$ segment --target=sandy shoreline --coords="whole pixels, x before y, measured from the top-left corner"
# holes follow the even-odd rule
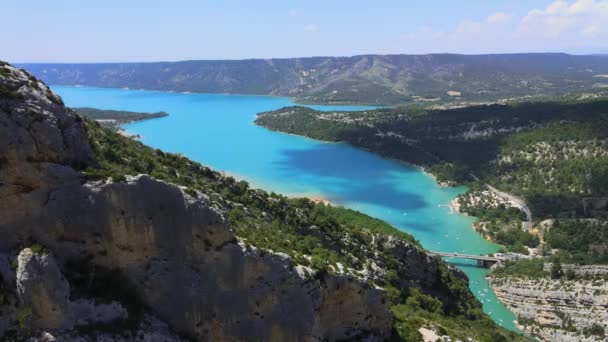
[[[449,205],[455,213],[459,213],[462,214],[467,215],[466,213],[462,213],[460,210],[460,204],[458,201],[458,197],[456,197],[450,201]]]
[[[318,194],[304,193],[294,193],[280,192],[280,194],[286,197],[291,198],[307,198],[312,201],[316,203],[322,203],[326,205],[335,205],[332,201],[322,195]],[[268,192],[273,192],[262,184],[259,184],[251,181],[247,178],[239,174],[221,170],[220,173],[223,177],[231,177],[238,181],[244,180],[249,183],[251,188],[256,189],[262,189]]]
[[[335,206],[335,204],[325,197],[321,195],[317,194],[295,193],[284,193],[283,195],[289,198],[307,198],[313,202],[316,203],[321,203],[325,205],[330,205]]]

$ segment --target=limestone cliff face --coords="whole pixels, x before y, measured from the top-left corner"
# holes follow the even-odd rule
[[[168,323],[171,328],[200,340],[247,340],[254,336],[260,340],[276,341],[285,340],[304,341],[355,338],[382,339],[390,334],[392,317],[385,302],[384,292],[353,276],[309,273],[294,265],[288,257],[242,245],[225,221],[221,210],[212,206],[204,193],[193,199],[179,188],[144,175],[130,178],[125,182],[86,182],[79,170],[95,163],[87,138],[86,126],[81,119],[63,106],[61,100],[42,83],[22,71],[3,64],[0,76],[0,194],[0,250],[7,265],[18,247],[34,240],[52,252],[39,254],[25,248],[16,258],[18,268],[2,267],[2,279],[12,299],[17,296],[32,328],[61,332],[79,325],[83,310],[106,321],[125,316],[122,308],[99,307],[70,299],[70,286],[62,275],[62,265],[68,260],[90,257],[100,266],[121,271],[153,315]],[[18,312],[4,310],[0,323],[0,335],[13,324],[18,325]],[[86,324],[100,321],[93,318]],[[112,312],[109,316],[99,312]]]
[[[540,278],[536,279],[496,278],[490,277],[489,281],[501,302],[508,306],[518,317],[532,321],[534,323],[523,326],[524,331],[537,336],[546,341],[596,341],[604,339],[593,335],[585,336],[581,333],[595,324],[608,330],[608,284],[603,280],[556,280]],[[568,326],[575,328],[579,332],[569,331]]]
[[[47,229],[33,232],[39,241],[61,255],[76,257],[81,254],[93,254],[97,263],[107,267],[121,269],[136,288],[144,301],[162,319],[179,331],[185,331],[199,338],[214,340],[245,340],[253,333],[264,340],[297,340],[336,339],[364,333],[372,333],[379,337],[387,334],[391,323],[390,314],[384,304],[384,293],[352,278],[333,276],[318,279],[305,276],[296,269],[288,258],[245,247],[239,244],[233,232],[226,225],[220,211],[210,207],[204,195],[194,200],[176,187],[145,176],[138,176],[121,183],[96,183],[63,187],[52,192],[40,222],[46,222]],[[54,242],[61,236],[62,243]]]

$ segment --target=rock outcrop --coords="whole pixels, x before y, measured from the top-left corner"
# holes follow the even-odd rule
[[[566,264],[560,264],[563,272],[573,271],[575,275],[580,276],[599,276],[608,275],[608,265],[588,265]],[[551,272],[552,267],[552,263],[548,262],[543,264],[543,272]]]
[[[115,301],[108,303],[96,303],[92,300],[82,299],[70,301],[70,285],[63,275],[52,254],[42,251],[37,251],[27,248],[20,252],[17,258],[16,285],[17,293],[21,306],[27,309],[27,325],[34,330],[62,330],[71,329],[77,326],[84,326],[96,324],[109,324],[115,321],[128,318],[128,311]]]
[[[608,284],[603,280],[556,280],[544,278],[533,279],[507,278],[498,278],[490,277],[489,281],[500,301],[509,307],[519,318],[521,327],[524,331],[539,337],[545,341],[600,341],[603,337],[590,334],[584,335],[584,331],[596,325],[608,331]]]
[[[43,243],[65,255],[96,254],[96,262],[106,267],[122,269],[147,305],[154,308],[158,316],[180,331],[186,331],[200,338],[245,340],[252,332],[266,340],[297,340],[306,335],[313,339],[336,338],[373,332],[383,337],[391,326],[390,314],[383,302],[383,292],[354,279],[331,276],[320,279],[305,277],[298,273],[288,258],[241,245],[225,223],[221,212],[211,207],[206,197],[192,198],[176,187],[145,176],[139,176],[120,183],[89,183],[82,186],[70,186],[56,190],[50,195],[45,216],[40,219],[56,229],[34,233]],[[59,236],[72,243],[56,245],[53,241]]]
[[[17,258],[18,262],[18,266],[16,276],[16,283],[17,293],[22,305],[31,310],[31,326],[35,328],[50,329],[60,329],[65,328],[68,324],[69,317],[68,311],[70,288],[68,283],[63,276],[56,263],[54,258],[51,254],[39,252],[35,252],[31,249],[27,248],[20,252]]]

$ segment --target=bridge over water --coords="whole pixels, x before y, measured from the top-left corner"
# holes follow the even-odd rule
[[[458,253],[440,252],[428,252],[431,254],[443,257],[448,257],[468,259],[477,260],[478,264],[484,267],[490,267],[496,263],[504,260],[504,258],[484,255],[475,255]]]

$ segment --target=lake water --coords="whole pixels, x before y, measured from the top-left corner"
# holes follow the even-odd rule
[[[60,94],[68,106],[147,112],[166,111],[169,117],[133,123],[125,126],[128,132],[141,135],[144,144],[170,152],[181,153],[192,159],[250,182],[253,186],[284,194],[324,198],[335,204],[358,210],[374,217],[379,218],[412,235],[428,250],[474,254],[494,253],[499,247],[481,238],[471,227],[474,219],[460,214],[453,214],[447,204],[465,188],[442,188],[429,176],[417,169],[343,144],[321,142],[301,137],[270,131],[252,124],[256,113],[295,104],[289,99],[276,97],[205,94],[185,94],[136,90],[53,86],[53,90]],[[471,290],[483,304],[484,311],[500,324],[509,329],[516,329],[513,323],[515,316],[499,303],[484,278],[488,270],[475,266],[475,262],[464,260],[452,260],[469,276]],[[366,108],[358,106],[310,106],[322,110],[356,110]]]

